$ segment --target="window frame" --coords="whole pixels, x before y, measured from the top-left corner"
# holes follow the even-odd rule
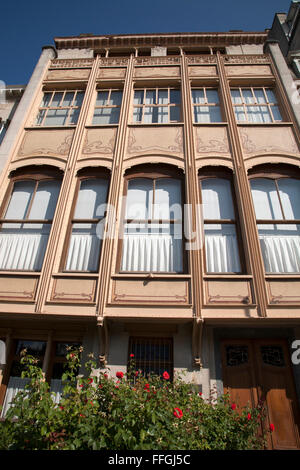
[[[206,219],[202,218],[204,247],[203,251],[203,255],[205,270],[205,276],[234,275],[238,276],[247,274],[247,270],[243,240],[241,228],[241,223],[239,215],[237,200],[235,192],[233,177],[231,170],[225,168],[221,169],[213,168],[200,168],[198,176],[200,201],[201,205],[203,204],[202,191],[202,181],[209,179],[224,179],[229,181],[235,219]],[[234,225],[236,234],[241,272],[207,272],[207,259],[205,245],[205,235],[204,226],[211,224],[229,224]]]
[[[106,218],[106,213],[102,216],[98,218],[92,219],[75,219],[74,216],[81,186],[81,182],[85,180],[100,179],[104,179],[108,181],[107,199],[106,203],[108,203],[109,192],[110,188],[110,179],[111,175],[109,170],[103,167],[104,168],[84,168],[78,171],[76,185],[73,198],[68,225],[65,237],[64,245],[61,258],[60,267],[60,272],[65,273],[74,273],[82,275],[89,274],[97,274],[99,270],[101,256],[102,250],[102,246],[101,246],[99,254],[97,270],[93,271],[67,270],[66,267],[67,260],[69,247],[71,239],[72,231],[73,224],[78,223],[87,223],[94,224],[98,223]]]
[[[116,272],[122,275],[133,275],[131,274],[149,276],[151,273],[157,276],[162,275],[168,275],[172,276],[184,274],[187,274],[188,270],[188,263],[187,256],[185,256],[185,243],[186,241],[184,231],[184,204],[185,198],[184,175],[172,168],[164,168],[162,164],[159,168],[155,164],[155,168],[150,168],[146,165],[141,168],[137,168],[128,171],[128,173],[124,175],[123,198],[124,202],[127,196],[128,188],[128,181],[139,178],[156,180],[157,179],[168,179],[172,178],[180,180],[181,188],[182,226],[182,248],[181,252],[182,260],[182,272],[158,271],[122,271],[121,268],[123,252],[123,238],[125,225],[128,221],[125,217],[126,208],[126,204],[123,204],[121,210],[122,237],[119,237],[118,244],[116,266]],[[155,221],[148,220],[146,222],[155,223]],[[176,223],[174,218],[173,224]],[[144,221],[138,221],[142,223]]]
[[[52,219],[28,219],[37,190],[39,183],[47,181],[56,181],[62,183],[63,177],[63,173],[61,170],[54,168],[36,169],[29,167],[27,168],[15,170],[11,175],[9,184],[2,203],[0,207],[0,231],[1,233],[2,224],[8,223],[31,224],[42,224],[51,225],[49,233],[47,246],[51,235],[52,225],[54,221],[61,189],[61,183],[60,186],[56,205]],[[7,210],[14,190],[15,183],[22,181],[35,181],[35,188],[28,207],[26,211],[26,217],[23,219],[6,219],[5,216]],[[23,269],[1,269],[1,271],[10,272],[28,272],[39,273],[42,271],[44,260],[43,260],[41,268],[39,271]]]
[[[93,111],[91,119],[91,125],[96,127],[97,126],[115,126],[119,125],[122,105],[123,99],[123,89],[121,88],[115,87],[117,88],[112,87],[110,88],[97,88],[96,93],[96,97],[94,103]],[[98,109],[117,109],[115,108],[119,108],[118,122],[114,123],[94,123],[95,111]],[[111,93],[114,92],[120,92],[121,94],[121,101],[120,105],[113,105],[109,104],[103,105],[98,105],[97,107],[96,103],[98,98],[98,93],[100,93],[101,92],[108,92],[108,97],[107,101],[109,102],[110,101]]]
[[[136,125],[162,125],[171,124],[175,125],[183,122],[182,107],[182,96],[181,87],[171,86],[150,86],[148,87],[137,87],[133,89],[132,112],[132,117],[131,124]],[[161,108],[168,108],[168,122],[144,122],[145,108]],[[158,92],[162,90],[168,90],[168,104],[158,104]],[[170,121],[170,107],[179,107],[179,121]],[[170,94],[171,90],[179,91],[180,95],[180,100],[179,104],[170,102]],[[146,104],[145,101],[147,91],[152,91],[155,90],[155,103],[151,104]],[[143,91],[143,104],[134,104],[135,91]],[[142,109],[142,117],[140,121],[134,121],[134,113],[136,109]]]
[[[74,88],[70,89],[64,88],[66,89],[61,89],[43,90],[43,96],[41,100],[35,120],[34,126],[39,127],[45,128],[56,127],[67,127],[69,126],[74,127],[77,125],[84,98],[85,90],[80,88]],[[52,124],[48,125],[44,123],[47,117],[49,110],[68,110],[65,124]],[[74,93],[71,105],[67,106],[51,106],[53,100],[56,93],[63,93],[60,103],[63,103],[66,93]],[[72,111],[78,109],[79,109],[78,115],[75,123],[70,123],[70,118]],[[82,101],[80,106],[73,105],[78,93],[83,93]],[[52,95],[48,104],[48,106],[42,106],[44,98],[47,93],[51,93]],[[38,123],[39,116],[44,110],[41,123]]]
[[[231,102],[233,109],[235,117],[236,123],[241,125],[246,124],[263,125],[278,124],[284,122],[284,119],[282,111],[282,107],[278,98],[278,93],[275,87],[271,85],[253,85],[255,86],[248,85],[236,86],[232,85],[230,88]],[[268,110],[268,114],[272,120],[269,122],[257,122],[249,120],[247,109],[250,107],[266,107]],[[254,103],[246,103],[243,94],[243,90],[249,90],[250,88],[252,95],[254,99]],[[234,105],[233,98],[231,92],[234,90],[239,90],[240,96],[243,102]],[[255,95],[254,90],[262,90],[266,101],[263,103],[258,103]],[[235,108],[239,107],[243,107],[243,112],[246,118],[245,120],[238,120],[235,109]],[[266,90],[272,91],[276,99],[276,103],[269,102]],[[272,107],[277,107],[280,115],[282,120],[275,120],[273,114]]]

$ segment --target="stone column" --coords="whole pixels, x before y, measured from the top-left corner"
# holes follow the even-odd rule
[[[19,135],[23,128],[37,90],[43,78],[48,66],[49,61],[56,57],[56,49],[52,46],[44,46],[40,57],[32,75],[27,85],[23,95],[17,108],[0,147],[0,173],[1,173],[9,158]]]

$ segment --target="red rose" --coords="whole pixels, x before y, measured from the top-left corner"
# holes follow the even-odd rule
[[[199,392],[199,396],[202,396],[202,392]]]
[[[65,408],[62,406],[59,407],[61,411],[62,410]]]
[[[108,378],[108,374],[104,374],[104,378],[107,379]]]
[[[235,410],[237,406],[236,405],[234,402],[231,406],[231,409],[234,410]]]
[[[130,358],[134,358],[134,354],[130,354]]]
[[[248,412],[247,416],[248,422],[251,418],[251,414],[249,413]]]
[[[91,378],[88,379],[88,384],[91,384],[93,381],[93,379]]]
[[[162,375],[165,380],[167,380],[171,377],[170,376],[166,370]]]
[[[274,424],[272,423],[271,422],[269,428],[271,432],[273,432],[275,428]]]
[[[145,389],[149,389],[150,387],[150,386],[147,382],[145,385]]]
[[[124,377],[124,373],[120,371],[116,373],[116,377],[120,379],[122,379]]]
[[[183,414],[182,410],[179,408],[174,408],[173,415],[177,418],[182,418]]]

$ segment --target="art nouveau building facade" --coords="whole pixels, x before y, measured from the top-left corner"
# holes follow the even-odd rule
[[[110,36],[86,36],[55,38],[55,48],[45,46],[0,150],[2,165],[0,192],[1,209],[0,256],[0,338],[6,342],[7,360],[2,369],[1,400],[5,407],[17,389],[22,386],[18,362],[20,349],[25,345],[39,356],[47,378],[59,395],[64,344],[82,342],[86,354],[93,351],[99,357],[99,367],[126,371],[128,354],[134,352],[138,366],[145,371],[186,372],[186,378],[207,396],[212,387],[228,390],[239,405],[266,397],[269,421],[276,425],[269,445],[274,448],[299,448],[299,423],[300,369],[291,360],[292,342],[300,337],[300,211],[299,129],[271,55],[262,51],[267,33],[216,33]]]

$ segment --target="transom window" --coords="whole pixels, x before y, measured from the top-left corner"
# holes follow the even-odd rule
[[[232,89],[231,92],[232,101],[237,122],[262,123],[269,123],[282,121],[282,118],[279,109],[275,93],[271,88],[259,87],[261,88],[252,87],[247,88],[240,88]]]
[[[109,124],[116,124],[119,122],[119,118],[122,99],[122,90],[113,90],[104,90],[98,91],[95,106],[92,124],[96,125]]]
[[[300,272],[300,179],[285,177],[269,178],[267,177],[251,178],[250,182],[257,223],[260,242],[266,272],[271,273],[289,273]]]
[[[29,179],[25,180],[14,181],[13,187],[4,217],[0,221],[1,226],[0,231],[0,269],[5,270],[25,270],[40,271],[41,269],[46,249],[60,188],[60,181],[54,180],[37,180]]]
[[[171,381],[173,378],[173,342],[172,338],[162,338],[140,337],[130,337],[129,342],[129,363],[130,361],[130,354],[134,354],[134,360],[137,371],[141,371],[141,374],[146,377],[149,375],[154,375],[161,376],[166,371],[169,375]]]
[[[180,90],[171,88],[157,88],[149,89],[147,88],[142,90],[135,90],[133,103],[134,107],[133,112],[133,122],[138,123],[166,123],[179,122],[181,119],[181,113],[180,109],[181,97]]]
[[[123,254],[121,264],[121,271],[138,272],[183,272],[182,239],[182,184],[180,179],[164,177],[140,177],[128,180],[123,243]]]
[[[41,103],[36,121],[36,126],[55,126],[76,125],[79,115],[84,95],[84,91],[74,90],[76,91],[68,90],[63,91],[53,91],[45,92]]]
[[[65,267],[66,271],[83,271],[94,272],[98,270],[99,260],[103,235],[103,226],[100,221],[104,221],[108,191],[109,182],[108,178],[91,178],[81,179],[75,209],[71,223],[70,232],[70,237]]]
[[[198,89],[192,89],[192,100],[193,106],[194,122],[197,123],[222,122],[222,118],[220,108],[219,97],[217,89],[209,88],[202,88]]]
[[[237,225],[230,180],[223,178],[204,178],[200,180],[200,184],[202,197],[204,224],[206,264],[206,269],[207,273],[237,273],[241,272],[241,266],[239,250],[239,242],[237,232]]]

